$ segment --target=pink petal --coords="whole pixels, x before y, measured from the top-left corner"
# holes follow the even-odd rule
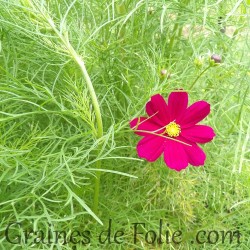
[[[145,136],[142,140],[141,139],[137,145],[137,149],[138,155],[139,157],[144,158],[149,161],[152,162],[158,159],[163,152],[164,148],[164,141],[165,139],[163,137],[151,135],[147,135],[149,136]]]
[[[162,126],[163,126],[167,125],[170,121],[168,107],[163,97],[159,94],[152,96],[150,101],[146,104],[146,111],[149,116],[152,116],[152,120],[153,118],[155,122]]]
[[[187,108],[188,104],[188,96],[187,92],[171,92],[168,99],[168,105],[170,116],[170,120],[172,121],[179,118],[180,117],[184,114]]]
[[[210,112],[210,104],[204,101],[199,101],[194,103],[186,109],[186,111],[182,117],[177,119],[177,121],[176,122],[181,125],[181,128],[185,128],[190,127],[196,124],[206,117]]]
[[[215,134],[212,128],[208,126],[204,125],[194,125],[194,126],[187,128],[182,129],[181,134],[183,137],[190,141],[198,143],[206,143],[210,141],[214,138]]]
[[[191,165],[196,166],[200,166],[204,165],[206,158],[206,156],[202,149],[194,143],[193,145],[192,143],[192,147],[186,146],[188,147],[185,147],[186,154],[188,155],[188,160]]]
[[[162,133],[164,130],[164,128],[160,130],[158,129],[160,128],[159,125],[155,124],[152,118],[142,117],[138,117],[140,118],[136,118],[131,121],[130,122],[130,127],[135,130],[135,133],[141,136],[145,136],[150,134],[146,132],[137,132],[136,130],[154,131],[156,131],[158,133]]]
[[[186,168],[188,165],[188,159],[185,149],[184,151],[184,147],[188,147],[190,146],[186,146],[178,142],[176,142],[172,140],[166,140],[164,150],[164,160],[168,167],[177,171],[179,171]]]

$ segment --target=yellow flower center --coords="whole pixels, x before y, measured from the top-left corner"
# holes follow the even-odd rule
[[[180,135],[181,130],[180,125],[174,122],[170,122],[166,127],[165,132],[171,137],[176,137]]]

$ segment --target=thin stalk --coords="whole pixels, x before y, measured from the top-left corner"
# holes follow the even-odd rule
[[[98,101],[93,85],[83,61],[73,48],[70,45],[70,48],[71,54],[75,61],[79,66],[85,78],[87,85],[91,98],[95,113],[97,124],[97,130],[96,135],[97,139],[101,138],[103,135],[103,127],[102,118]],[[94,193],[93,212],[96,214],[98,211],[99,198],[100,182],[101,172],[97,170],[96,174],[95,185]],[[100,169],[101,165],[101,161],[99,159],[96,164],[96,169]]]
[[[98,210],[99,200],[100,184],[101,171],[96,171],[95,187],[94,194],[93,208],[92,208],[94,213],[97,214]],[[97,170],[101,168],[101,162],[100,160],[96,162],[96,168]]]
[[[177,23],[175,23],[172,33],[173,33],[172,37],[170,38],[169,47],[169,51],[173,51],[172,50],[174,43],[175,38],[178,27],[179,29],[179,24]],[[178,16],[177,19],[178,21]]]
[[[180,27],[179,22],[178,24],[179,17],[181,17],[182,16],[183,8],[189,4],[190,0],[186,0],[188,1],[183,1],[183,5],[184,6],[180,5],[179,11],[177,15],[176,22],[175,24],[172,32],[173,34],[170,39],[169,46],[169,50],[171,53],[174,43],[174,41],[181,36],[183,27]]]
[[[98,139],[100,139],[103,135],[103,125],[102,118],[97,96],[93,86],[93,84],[91,80],[83,60],[77,53],[70,43],[68,38],[67,35],[62,35],[55,26],[54,22],[51,18],[47,18],[45,14],[44,16],[63,44],[71,57],[76,63],[79,67],[85,79],[90,95],[94,110],[97,124],[96,137]],[[93,207],[93,211],[95,214],[98,212],[99,194],[100,184],[100,180],[101,172],[97,170],[95,182],[94,198]],[[101,161],[97,161],[96,165],[96,169],[100,169],[101,165]]]
[[[230,128],[228,133],[230,134],[232,133],[234,128],[237,126],[238,126],[241,116],[243,108],[245,101],[246,98],[248,93],[249,88],[249,84],[246,90],[242,99],[242,101],[239,112],[234,123],[231,128]]]
[[[202,71],[197,77],[192,84],[189,89],[191,90],[199,79],[211,66],[210,65]]]
[[[71,44],[69,48],[68,48],[71,53],[72,58],[73,58],[80,68],[86,81],[87,86],[90,93],[91,98],[94,109],[95,114],[97,123],[97,127],[96,136],[97,138],[101,138],[103,135],[103,126],[101,113],[100,108],[96,94],[91,80],[86,68],[85,65],[84,61],[81,58],[72,47]]]

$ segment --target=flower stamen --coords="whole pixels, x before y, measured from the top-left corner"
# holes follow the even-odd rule
[[[165,128],[165,133],[166,133],[171,137],[178,137],[180,135],[181,131],[180,125],[174,122],[170,122]]]

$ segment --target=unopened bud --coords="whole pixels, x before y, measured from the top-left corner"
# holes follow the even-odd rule
[[[211,56],[211,60],[212,60],[216,63],[221,63],[222,60],[220,55],[214,54]]]
[[[194,63],[196,67],[201,68],[203,65],[203,60],[200,56],[199,58],[195,58]]]
[[[154,8],[152,7],[148,7],[148,12],[150,15],[153,14],[154,10]]]
[[[167,70],[166,69],[162,69],[160,73],[161,73],[162,77],[163,76],[167,75]]]
[[[168,71],[166,69],[162,69],[160,72],[161,77],[164,78],[168,78],[168,80],[171,76],[170,72],[169,74]]]

